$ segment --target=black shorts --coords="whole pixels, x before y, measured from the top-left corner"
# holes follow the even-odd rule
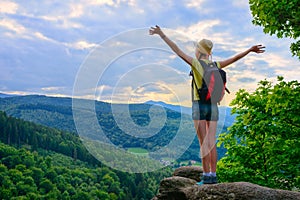
[[[201,120],[214,121],[218,121],[219,117],[219,113],[217,104],[204,104],[199,101],[193,101],[192,104],[192,116],[193,120]]]

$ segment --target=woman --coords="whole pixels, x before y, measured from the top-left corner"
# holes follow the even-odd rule
[[[168,38],[160,28],[157,24],[155,27],[151,27],[149,31],[149,35],[159,35],[170,48],[181,58],[187,63],[191,66],[196,84],[197,87],[193,86],[192,113],[194,124],[199,142],[203,169],[203,174],[201,178],[202,181],[197,184],[215,184],[218,182],[216,174],[217,159],[216,142],[216,133],[217,123],[219,116],[217,104],[202,104],[196,88],[200,88],[202,83],[202,79],[203,69],[200,63],[200,60],[210,64],[209,57],[212,53],[213,44],[210,40],[202,39],[197,45],[195,51],[195,58],[188,55],[179,48],[173,41]],[[255,45],[245,51],[238,54],[228,59],[222,61],[216,62],[219,68],[224,68],[242,58],[247,55],[251,52],[259,53],[263,53],[265,48],[261,45]]]

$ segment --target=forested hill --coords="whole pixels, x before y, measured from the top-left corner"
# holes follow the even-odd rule
[[[14,95],[8,94],[0,93],[0,98],[4,98],[17,96],[18,95]]]
[[[18,96],[6,98],[0,98],[0,110],[4,111],[10,116],[12,116],[37,123],[42,125],[72,132],[77,132],[73,121],[72,108],[72,98],[55,97],[51,97],[42,95],[28,95],[26,96]],[[114,104],[125,108],[129,106],[129,110],[131,111],[134,116],[134,112],[139,113],[140,116],[143,115],[145,120],[149,120],[148,114],[151,105],[147,104]],[[111,114],[112,110],[111,108],[111,104],[105,102],[97,101],[93,101],[97,114]],[[180,117],[180,113],[166,108],[168,113],[170,113],[170,115]],[[81,100],[89,102],[92,100]]]
[[[63,98],[49,97],[41,95],[29,95],[27,96],[20,96],[5,98],[0,98],[0,110],[4,111],[10,116],[11,116],[23,119],[27,121],[31,121],[36,123],[50,127],[56,128],[62,130],[73,132],[75,132],[75,126],[73,121],[72,112],[72,98]]]
[[[73,158],[88,162],[91,164],[98,164],[97,160],[88,153],[86,149],[82,144],[79,137],[75,134],[44,126],[13,117],[8,116],[5,112],[0,111],[0,140],[4,143],[15,146],[15,147],[19,148],[25,145],[29,145],[30,149],[34,151],[40,149],[49,150],[57,152]]]
[[[12,116],[47,126],[64,130],[71,132],[77,132],[73,121],[72,108],[72,98],[52,97],[41,95],[12,96],[3,94],[1,95],[8,98],[0,98],[0,110],[4,111],[10,116]],[[163,106],[167,111],[169,113],[174,116],[175,115],[180,116],[180,111],[184,114],[191,114],[191,108],[186,107],[182,107],[169,104],[161,102],[149,101],[142,104],[124,104],[121,106],[125,107],[129,106],[130,111],[137,111],[145,112],[140,114],[148,115],[149,108],[154,104]],[[225,124],[224,130],[234,122],[235,116],[231,116],[231,109],[227,107],[220,107],[220,115],[226,115],[224,124]],[[99,101],[95,101],[95,106],[97,113],[111,113],[111,104],[104,102]]]
[[[41,95],[30,95],[26,96],[20,96],[5,98],[0,98],[0,110],[6,111],[7,115],[16,117],[28,121],[66,131],[76,133],[72,110],[72,98],[67,98],[49,97]],[[95,101],[95,108],[99,124],[107,136],[116,146],[120,146],[124,148],[138,147],[150,151],[154,150],[169,143],[177,133],[180,122],[186,124],[191,127],[193,127],[192,121],[190,115],[183,114],[167,108],[165,108],[167,117],[166,122],[158,134],[148,138],[139,138],[126,134],[117,124],[111,111],[111,104],[103,102]],[[147,125],[150,122],[149,111],[152,105],[148,104],[120,104],[119,107],[124,108],[129,107],[130,115],[130,120],[141,126]],[[189,148],[181,158],[181,160],[199,160],[199,144],[195,136],[195,139]],[[225,121],[224,125],[218,126],[219,132],[224,132],[232,123],[234,119],[226,117],[230,121]],[[225,148],[218,148],[219,159],[225,154]],[[82,100],[86,102],[90,100]]]
[[[19,197],[25,199],[102,199],[106,200],[117,199],[150,199],[156,192],[160,179],[170,175],[172,171],[168,168],[151,173],[139,174],[131,174],[113,170],[104,166],[88,153],[80,142],[79,138],[74,134],[36,124],[12,117],[7,116],[5,112],[0,112],[0,199],[11,199],[14,197]]]

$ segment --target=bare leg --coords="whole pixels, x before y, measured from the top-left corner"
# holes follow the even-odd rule
[[[210,171],[210,155],[208,151],[207,150],[207,142],[208,136],[207,138],[208,129],[207,125],[206,120],[194,120],[194,125],[196,130],[199,143],[201,151],[201,156],[202,162],[203,172],[209,173]]]
[[[216,142],[216,135],[217,121],[209,121],[208,124],[208,133],[207,135],[209,143],[208,146],[210,147],[208,147],[210,151],[210,164],[209,162],[211,172],[216,172],[217,163],[217,159]]]

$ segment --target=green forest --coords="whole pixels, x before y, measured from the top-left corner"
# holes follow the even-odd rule
[[[0,152],[0,183],[1,181],[0,196],[1,199],[101,199],[150,199],[156,194],[160,179],[171,175],[171,168],[167,168],[151,173],[137,174],[133,174],[117,171],[104,166],[88,153],[80,142],[79,138],[73,134],[36,124],[12,117],[7,116],[5,112],[0,112],[0,131],[1,135]]]

